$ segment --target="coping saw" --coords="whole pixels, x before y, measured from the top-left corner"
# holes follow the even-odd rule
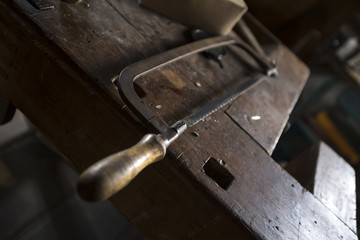
[[[121,96],[126,104],[145,125],[158,133],[147,134],[135,145],[127,149],[109,156],[92,165],[85,171],[81,175],[78,182],[78,191],[83,199],[90,201],[99,201],[107,199],[130,183],[145,167],[164,158],[168,146],[178,138],[186,129],[191,127],[234,100],[242,94],[260,82],[267,76],[277,76],[277,69],[275,65],[257,54],[247,44],[238,41],[227,36],[219,36],[206,39],[191,43],[165,52],[141,61],[127,67],[120,73],[119,77],[115,83]],[[241,48],[253,58],[258,63],[262,70],[259,74],[240,84],[216,98],[209,103],[195,111],[188,116],[178,121],[174,125],[169,126],[156,114],[145,105],[135,91],[134,86],[134,81],[140,77],[150,72],[191,55],[215,48],[222,47],[229,45],[234,45]]]

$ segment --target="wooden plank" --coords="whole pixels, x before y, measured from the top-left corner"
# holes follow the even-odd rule
[[[112,97],[117,96],[113,99],[118,102],[119,98],[111,79],[119,74],[121,70],[127,66],[144,58],[186,43],[190,40],[185,38],[183,32],[186,28],[180,24],[168,21],[159,21],[160,17],[151,12],[140,9],[136,1],[114,1],[113,3],[106,1],[94,1],[90,3],[90,7],[84,7],[80,5],[61,3],[60,1],[56,11],[46,11],[31,18],[38,26],[49,34],[54,42],[65,52],[69,55],[72,60],[87,73],[90,77],[98,82],[98,86],[102,88]],[[115,8],[114,4],[120,5]]]
[[[14,59],[22,73],[5,68],[9,77],[0,79],[0,91],[25,113],[59,148],[79,169],[83,169],[100,158],[132,144],[146,132],[126,110],[111,80],[123,67],[143,57],[187,41],[183,34],[184,26],[172,23],[174,34],[165,25],[152,25],[140,30],[136,22],[161,18],[139,7],[132,1],[119,1],[122,9],[114,2],[98,1],[90,2],[90,9],[83,5],[71,5],[59,0],[54,11],[29,13],[27,2],[8,0],[0,3],[3,27],[10,35],[19,30],[23,37],[15,37],[14,45],[23,47],[29,58],[24,59],[14,54],[2,56],[5,60]],[[258,144],[222,110],[188,131],[169,150],[167,159],[151,166],[126,188],[111,199],[117,208],[151,239],[240,239],[250,239],[254,237],[264,239],[342,239],[356,239],[356,235],[312,195],[304,190],[293,178],[280,168]],[[186,114],[194,107],[192,99],[197,103],[202,103],[207,92],[217,92],[236,78],[241,78],[249,74],[249,68],[256,68],[253,63],[244,66],[239,64],[239,59],[243,63],[249,59],[242,53],[231,49],[226,60],[227,71],[221,70],[216,64],[200,56],[196,56],[162,70],[149,78],[161,77],[163,86],[147,81],[140,82],[147,94],[143,100],[168,107],[169,98],[160,97],[184,86],[174,97]],[[235,177],[225,190],[206,174],[211,174],[203,166],[209,157],[224,160],[227,171]],[[173,112],[174,108],[161,107],[159,113],[168,123],[179,117],[179,112]],[[297,82],[304,82],[307,70],[302,63],[296,62],[301,72],[293,78]],[[284,59],[295,57],[274,41],[270,47],[275,50],[280,48]],[[263,103],[261,96],[256,96],[248,101],[254,109]],[[130,21],[121,11],[127,7],[138,17]],[[289,83],[289,98],[296,98],[301,89],[291,89],[296,86]],[[201,81],[203,87],[198,89],[194,81]],[[160,33],[167,37],[155,38]],[[286,99],[292,103],[296,99]],[[176,39],[177,34],[184,36]]]
[[[318,143],[292,161],[286,166],[286,170],[292,175],[309,191],[337,216],[356,233],[356,203],[355,174],[354,169],[328,146],[324,143]]]
[[[148,10],[139,8],[135,1],[125,1],[95,2],[88,8],[76,5],[66,4],[61,4],[56,11],[46,11],[41,14],[36,14],[33,19],[45,31],[51,36],[52,40],[66,52],[75,63],[79,66],[117,103],[122,103],[110,79],[117,75],[126,66],[143,58],[190,41],[187,35],[182,33],[187,29],[182,25],[168,20]],[[176,70],[178,74],[192,72],[194,75],[182,74],[181,78],[185,79],[190,77],[193,81],[202,83],[201,96],[195,96],[184,103],[185,107],[173,107],[171,111],[158,111],[169,122],[178,120],[181,112],[184,116],[198,105],[200,100],[206,98],[231,82],[246,72],[247,68],[238,64],[239,59],[238,52],[230,51],[225,61],[225,71],[220,71],[215,62],[203,61],[203,57],[197,56],[185,62],[175,64],[172,68]],[[243,119],[244,112],[238,112],[238,106],[243,106],[243,101],[235,105],[233,110],[229,109],[229,114],[266,149],[271,153],[287,120],[281,117],[288,115],[298,95],[284,91],[281,100],[272,102],[286,105],[282,108],[274,106],[271,110],[282,109],[273,126],[268,128],[266,124],[260,124],[255,128],[247,119]],[[281,87],[282,83],[295,85],[284,89],[293,89],[302,88],[307,77],[300,77],[300,81],[289,81],[283,82],[283,78],[277,81]],[[271,94],[267,100],[257,99],[254,104],[260,107],[270,102]],[[247,56],[242,56],[242,63],[250,60]],[[104,16],[95,23],[96,14]],[[290,103],[286,103],[288,95],[294,100]],[[270,51],[275,51],[276,47],[270,44]],[[175,113],[167,118],[167,112]],[[168,99],[167,95],[157,99]],[[254,131],[263,133],[255,136]],[[298,66],[298,72],[305,71]],[[252,108],[252,104],[247,104],[248,108]],[[63,24],[48,24],[51,22]],[[145,90],[150,86],[144,86]],[[194,91],[193,87],[188,91]],[[277,116],[275,114],[266,117]],[[251,114],[249,111],[244,114]],[[161,35],[157,34],[162,31]],[[304,76],[308,74],[304,72]]]
[[[297,238],[308,239],[337,239],[356,238],[355,234],[345,225],[339,227],[342,223],[336,216],[329,212],[324,205],[308,192],[280,167],[243,132],[239,129],[233,128],[229,131],[232,121],[219,112],[199,126],[199,136],[196,141],[189,143],[185,137],[180,139],[182,145],[188,146],[186,152],[181,154],[181,147],[178,151],[183,165],[187,166],[195,178],[205,186],[211,194],[223,204],[233,214],[241,219],[261,239],[293,239]],[[223,160],[231,173],[235,176],[235,180],[227,191],[215,184],[213,180],[201,171],[206,160],[210,156]],[[340,225],[333,228],[329,226],[337,222]]]
[[[317,171],[315,179],[316,183],[314,187],[314,196],[320,200],[351,228],[356,233],[356,207],[355,172],[353,168],[343,159],[325,144],[321,144],[319,151],[319,160],[317,166]]]
[[[1,78],[1,91],[13,101],[57,146],[79,169],[83,169],[93,162],[110,153],[134,143],[134,139],[139,139],[138,131],[145,131],[134,122],[129,126],[125,109],[119,112],[111,106],[111,102],[89,83],[89,78],[82,73],[71,61],[65,62],[68,58],[50,44],[38,38],[39,33],[28,25],[18,37],[14,37],[14,44],[18,47],[23,47],[22,51],[30,57],[24,61],[20,61],[24,59],[15,54],[6,55],[6,59],[12,59],[17,63],[16,67],[22,70],[23,74],[19,76],[17,71],[8,71],[8,79]],[[194,183],[190,182],[164,160],[165,167],[160,171],[152,166],[143,173],[127,190],[137,195],[141,194],[141,199],[148,200],[145,205],[137,205],[131,200],[132,196],[124,191],[125,200],[113,200],[114,204],[130,219],[151,238],[158,238],[166,235],[166,230],[181,239],[191,238],[204,239],[219,238],[224,235],[232,239],[242,236],[246,239],[253,239],[242,224],[234,224],[232,219],[228,218],[222,207],[210,198],[203,196],[203,191],[194,189]],[[150,214],[146,226],[142,226],[130,213],[138,210],[145,212],[146,208],[153,209]],[[15,28],[6,28],[5,26],[16,26],[16,21],[20,21],[16,15],[7,16],[1,20],[10,35]],[[170,213],[179,222],[168,221],[162,213]],[[150,199],[155,197],[161,197],[157,200],[161,207],[156,208]],[[25,43],[21,39],[29,39],[33,40]],[[2,4],[2,13],[11,11],[5,11]],[[151,192],[143,188],[150,187]],[[131,208],[127,208],[127,204],[131,204]],[[106,99],[110,105],[105,104]],[[218,231],[212,232],[212,228]],[[39,69],[40,66],[47,66]],[[36,40],[37,44],[33,45]]]

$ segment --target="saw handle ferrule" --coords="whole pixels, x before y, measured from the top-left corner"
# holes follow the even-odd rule
[[[107,199],[126,186],[147,166],[164,158],[167,146],[167,141],[163,139],[161,135],[147,134],[135,145],[127,149],[117,153],[115,153],[90,166],[80,177],[77,185],[78,191],[82,198],[88,201],[101,201]]]

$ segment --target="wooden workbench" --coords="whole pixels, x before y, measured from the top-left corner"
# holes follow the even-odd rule
[[[111,199],[113,204],[150,239],[284,239],[357,239],[355,232],[272,160],[270,156],[305,83],[309,73],[307,67],[265,30],[255,22],[255,31],[265,34],[261,38],[267,51],[279,66],[279,78],[269,78],[234,102],[187,131],[169,148],[166,159],[149,167],[127,187]],[[1,37],[0,92],[9,99],[81,170],[109,154],[130,146],[139,140],[147,131],[132,114],[122,101],[112,81],[124,67],[150,56],[190,42],[189,28],[141,7],[134,1],[129,0],[85,1],[79,4],[72,4],[61,1],[54,1],[55,8],[41,11],[26,1],[14,0],[0,1]],[[230,49],[223,61],[224,69],[220,69],[216,63],[198,54],[139,79],[137,85],[145,103],[170,124],[185,116],[215,93],[235,79],[246,76],[258,68],[242,51]],[[205,162],[227,170],[234,178],[227,186],[219,186],[204,169]]]

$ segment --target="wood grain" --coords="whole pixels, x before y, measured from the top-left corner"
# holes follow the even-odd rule
[[[91,1],[75,5],[56,0],[56,9],[39,12],[25,1],[8,0],[0,2],[0,22],[3,36],[1,40],[7,47],[1,58],[0,91],[27,115],[80,170],[103,157],[134,144],[146,131],[129,112],[114,87],[112,80],[124,67],[146,57],[188,42],[190,29],[180,24],[141,8],[133,1]],[[251,136],[253,127],[230,119],[224,108],[189,130],[169,148],[167,159],[149,167],[121,192],[111,199],[114,205],[150,239],[240,239],[357,239],[355,234],[317,199],[275,163],[264,149],[271,149],[278,139],[271,136],[275,132],[266,128],[274,126],[269,117],[269,125],[260,126],[256,130],[264,133],[266,141]],[[258,68],[243,52],[231,49],[224,60],[225,70],[220,69],[216,63],[208,60],[201,55],[197,55],[139,79],[138,85],[145,93],[143,100],[169,123],[191,112],[195,107],[204,103],[234,80],[245,78]],[[285,104],[274,103],[276,111],[285,119],[276,123],[276,132],[284,125],[308,73],[308,69],[278,42],[271,42],[268,47],[273,55],[280,54],[279,68],[289,69],[293,76],[282,79],[281,87],[269,85],[257,93],[250,93],[232,105],[231,114],[235,116],[235,106],[245,100],[246,109],[262,108],[270,100],[278,96]],[[203,170],[203,164],[210,157],[223,160],[223,165],[235,178],[227,191],[217,185]]]
[[[324,143],[321,142],[316,144],[298,157],[293,160],[286,166],[286,170],[293,176],[309,191],[337,216],[348,226],[356,233],[356,206],[355,183],[355,173],[353,168],[343,159],[338,155],[328,146]]]

